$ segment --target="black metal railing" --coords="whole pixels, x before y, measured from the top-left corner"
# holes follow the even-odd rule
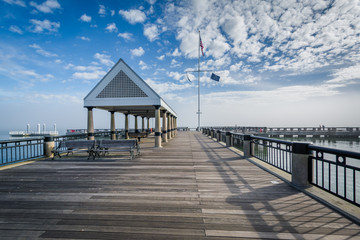
[[[15,140],[1,141],[0,146],[0,166],[22,161],[34,159],[41,157],[44,153],[43,149],[43,145],[44,141],[43,138],[31,138],[33,139]]]
[[[309,156],[309,183],[318,187],[360,207],[360,157],[360,153],[346,151],[323,147],[317,146],[309,145],[309,149],[313,151],[313,154]]]
[[[239,133],[230,132],[230,145],[237,148],[245,153],[245,144],[249,144],[248,149],[250,149],[249,155],[259,159],[292,175],[292,165],[295,149],[293,146],[300,144],[306,145],[305,154],[308,158],[308,170],[307,175],[309,184],[316,186],[328,192],[357,206],[360,206],[360,153],[341,150],[317,146],[306,143],[286,141],[277,139],[250,135]],[[204,133],[210,136],[211,130],[216,131],[216,129],[207,129]],[[245,140],[246,135],[250,140]],[[222,137],[221,141],[225,142]]]
[[[220,141],[225,142],[226,142],[226,131],[220,131]]]
[[[232,142],[234,147],[242,151],[243,151],[244,147],[244,134],[232,133],[231,133],[233,138]]]
[[[284,171],[291,174],[291,170],[292,166],[291,165],[292,161],[291,157],[292,147],[292,142],[275,139],[255,136],[251,136],[251,142],[253,146],[251,153],[251,155],[263,161]]]
[[[44,137],[40,137],[38,138],[32,138],[13,140],[6,140],[0,142],[0,166],[1,166],[18,162],[30,160],[40,158],[45,156],[44,151]],[[61,141],[67,140],[86,139],[88,137],[87,133],[74,133],[76,134],[71,134],[56,136],[52,137],[56,147],[58,147]],[[99,131],[94,133],[95,139],[109,138],[111,134],[111,131]],[[116,131],[115,133],[120,139],[123,135],[124,131]]]

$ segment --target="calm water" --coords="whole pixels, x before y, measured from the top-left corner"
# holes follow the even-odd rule
[[[360,152],[360,139],[350,139],[330,138],[283,138],[279,138],[279,139],[291,141],[298,141],[309,142],[313,144],[313,145],[338,149],[349,151],[358,152]]]

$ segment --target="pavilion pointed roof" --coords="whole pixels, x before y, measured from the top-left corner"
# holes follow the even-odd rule
[[[172,109],[146,82],[127,65],[123,59],[120,59],[103,78],[88,94],[84,99],[84,107],[93,107],[109,111],[125,113],[145,117],[154,117],[154,106],[160,106],[160,110],[166,110],[176,117],[176,113]]]

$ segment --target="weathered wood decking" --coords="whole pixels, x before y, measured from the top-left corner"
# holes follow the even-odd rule
[[[289,186],[276,177],[266,172],[200,133],[188,132],[179,132],[178,136],[160,149],[152,148],[153,144],[145,140],[142,144],[142,155],[130,162],[127,155],[123,157],[107,157],[92,161],[80,156],[66,157],[54,161],[46,160],[0,171],[0,239],[51,239],[55,238],[72,239],[230,239],[236,238],[251,239],[360,239],[360,227],[327,207]]]

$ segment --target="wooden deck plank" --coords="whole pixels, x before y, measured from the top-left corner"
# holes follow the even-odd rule
[[[151,138],[142,140],[142,155],[130,161],[127,156],[112,155],[92,161],[81,155],[66,157],[53,161],[46,160],[0,171],[0,237],[6,239],[24,239],[28,237],[34,239],[177,239],[264,239],[268,238],[287,239],[359,239],[360,229],[358,225],[304,194],[292,188],[278,178],[266,172],[219,144],[199,133],[191,132],[179,132],[178,136],[167,143],[160,149],[155,149]]]

